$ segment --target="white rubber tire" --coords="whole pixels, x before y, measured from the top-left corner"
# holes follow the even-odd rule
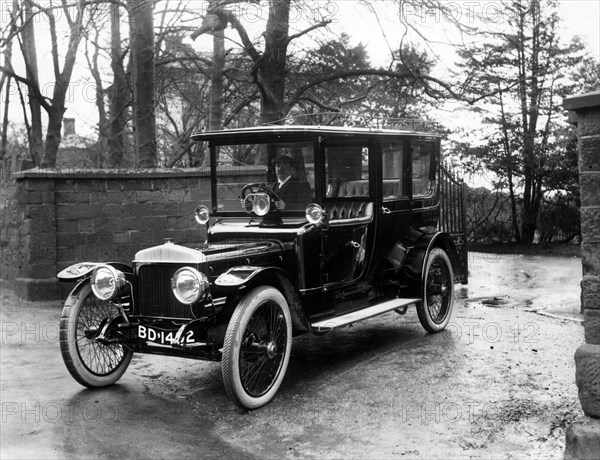
[[[454,291],[454,276],[451,262],[445,251],[440,248],[434,248],[428,255],[424,270],[425,275],[422,290],[422,301],[417,306],[417,312],[421,325],[429,332],[438,332],[445,329],[449,321],[453,309]],[[440,307],[440,311],[435,314],[432,310],[434,307],[430,303],[430,298],[427,293],[428,287],[433,280],[434,275],[442,277],[443,284],[441,297],[441,301],[446,304]],[[433,273],[432,270],[439,270],[441,273]]]
[[[292,324],[290,311],[285,298],[279,290],[270,286],[261,286],[252,290],[243,297],[237,306],[231,318],[226,332],[223,350],[222,369],[223,380],[226,391],[231,400],[240,407],[247,410],[255,409],[265,405],[271,401],[277,392],[284,378],[291,354],[292,338]],[[283,354],[274,376],[264,393],[257,395],[252,395],[245,387],[242,379],[240,362],[247,338],[247,329],[257,311],[268,303],[272,304],[277,312],[277,321],[285,321],[280,325],[279,332],[285,330],[285,337],[280,340]]]
[[[90,282],[84,284],[74,289],[66,301],[61,315],[59,341],[63,359],[68,370],[76,381],[82,385],[91,388],[108,386],[119,380],[129,366],[133,353],[130,349],[121,345],[102,345],[81,336],[84,323],[97,326],[103,317],[117,311],[115,306],[109,301],[102,301],[96,298],[92,292]],[[104,369],[99,369],[100,362],[99,355],[108,366]],[[98,318],[89,316],[95,310]],[[86,309],[82,318],[82,308]],[[85,353],[89,346],[90,354]],[[95,359],[93,353],[96,352]]]

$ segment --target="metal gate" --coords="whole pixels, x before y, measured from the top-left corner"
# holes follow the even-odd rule
[[[468,280],[468,254],[466,232],[466,184],[462,181],[456,178],[442,165],[440,165],[440,215],[438,225],[439,230],[450,234],[456,246],[462,267],[461,273],[454,276],[461,283],[466,284]]]

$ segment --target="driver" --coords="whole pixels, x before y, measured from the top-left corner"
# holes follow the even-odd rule
[[[294,159],[288,155],[282,154],[271,160],[274,165],[277,178],[277,182],[270,187],[279,196],[280,200],[275,202],[276,209],[282,211],[286,209],[302,209],[310,203],[312,194],[310,184],[305,181],[300,181],[297,176]]]

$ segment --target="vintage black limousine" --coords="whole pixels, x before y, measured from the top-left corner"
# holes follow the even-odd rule
[[[61,281],[78,283],[65,303],[60,326],[61,351],[68,370],[78,382],[90,388],[111,385],[123,375],[134,353],[152,353],[222,362],[222,375],[227,394],[240,408],[255,409],[272,400],[285,376],[294,336],[303,333],[321,334],[393,310],[401,314],[414,305],[423,328],[432,333],[445,329],[451,315],[455,282],[467,283],[467,258],[459,200],[448,198],[457,185],[449,182],[440,163],[440,137],[434,134],[409,130],[300,126],[261,127],[199,133],[193,138],[209,147],[211,159],[211,206],[199,206],[195,214],[199,226],[207,226],[207,240],[184,246],[171,241],[139,251],[130,265],[119,263],[79,263],[65,269],[57,276]]]

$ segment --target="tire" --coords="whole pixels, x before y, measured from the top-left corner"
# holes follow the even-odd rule
[[[128,367],[134,352],[121,344],[102,344],[88,336],[98,330],[106,323],[120,314],[113,302],[100,300],[92,293],[90,283],[86,282],[83,286],[78,286],[72,291],[63,308],[60,324],[60,346],[63,359],[68,370],[75,380],[82,385],[91,388],[108,386],[120,379]]]
[[[289,308],[285,299],[281,292],[271,286],[261,286],[252,290],[242,298],[235,310],[227,328],[223,350],[222,371],[224,385],[229,398],[238,406],[247,410],[256,409],[270,402],[277,392],[285,376],[291,352],[292,340],[292,322]]]
[[[417,306],[417,311],[420,322],[424,329],[431,333],[442,331],[447,326],[452,312],[454,295],[454,276],[452,266],[449,258],[445,251],[439,248],[434,248],[429,254],[425,264],[422,291],[422,301]]]

